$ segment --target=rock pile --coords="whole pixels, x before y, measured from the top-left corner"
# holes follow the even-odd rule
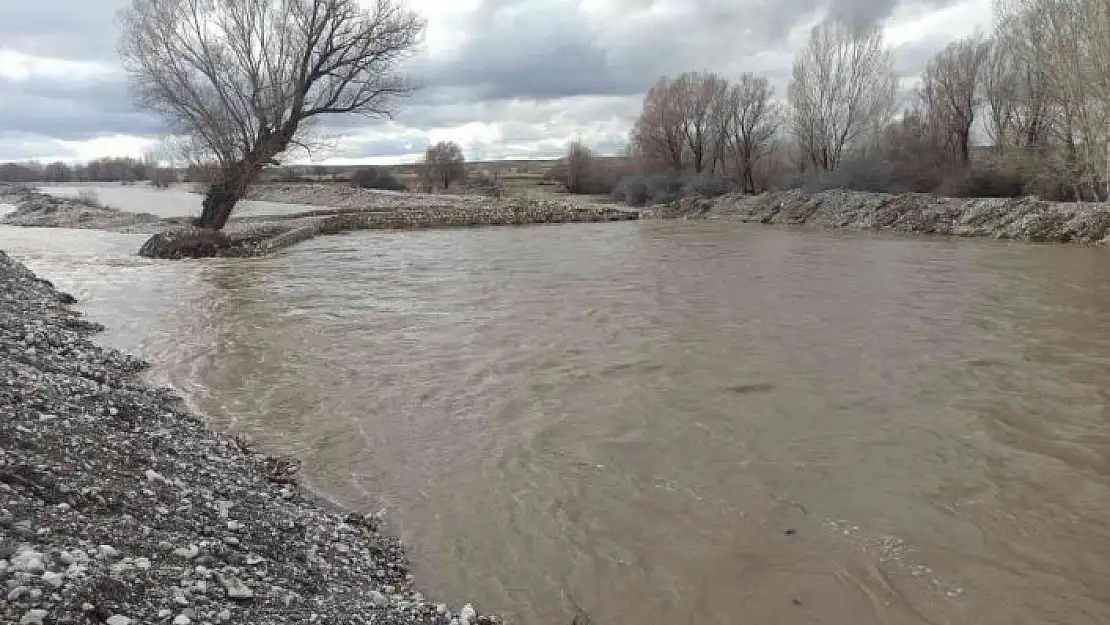
[[[0,186],[0,203],[13,204],[17,209],[4,215],[0,222],[8,225],[31,227],[54,227],[108,230],[137,233],[147,233],[156,232],[177,220],[165,220],[152,214],[127,212],[76,198],[61,198],[42,193],[30,187],[14,186]]]
[[[27,625],[107,623],[111,625],[255,623],[408,624],[492,623],[466,606],[454,614],[445,606],[432,604],[413,588],[401,543],[379,531],[379,518],[331,510],[293,484],[297,463],[267,457],[246,441],[210,432],[170,391],[146,387],[136,375],[145,364],[123,353],[94,345],[88,337],[99,329],[68,307],[74,300],[0,252],[0,622]]]
[[[315,211],[278,217],[244,219],[232,225],[224,234],[190,228],[172,229],[155,235],[142,246],[139,252],[144,257],[174,259],[219,256],[242,257],[263,255],[320,235],[328,235],[357,230],[379,230],[521,225],[555,223],[619,221],[639,219],[639,212],[614,207],[535,199],[514,198],[507,200],[488,200],[480,204],[426,206],[377,210],[351,210]]]
[[[756,196],[728,195],[714,199],[690,199],[646,211],[644,217],[702,219],[724,219],[771,224],[799,225],[866,230],[886,230],[895,232],[1001,238],[1025,241],[1094,244],[1104,242],[1110,233],[1110,209],[1107,204],[1084,203],[1052,203],[1030,197],[1013,199],[981,198],[977,199],[947,198],[923,194],[894,195],[832,190],[813,193],[801,191],[771,192]]]

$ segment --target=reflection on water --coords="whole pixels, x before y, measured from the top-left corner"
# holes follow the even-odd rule
[[[155,361],[154,377],[178,387],[220,427],[245,432],[301,458],[314,485],[335,499],[366,510],[384,507],[412,548],[419,581],[451,603],[470,601],[524,623],[564,623],[573,600],[601,625],[633,623],[1103,623],[1110,618],[1110,430],[1104,382],[1110,372],[1110,267],[1104,249],[795,232],[713,223],[648,223],[353,235],[316,239],[279,256],[248,261],[150,262],[129,256],[141,236],[0,229],[0,244],[62,287],[82,294],[91,315],[112,328],[104,339]]]

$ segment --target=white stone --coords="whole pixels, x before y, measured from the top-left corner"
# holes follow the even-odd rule
[[[187,616],[183,614],[179,614],[179,615],[175,617],[172,621],[173,625],[191,625],[191,619]]]
[[[224,588],[228,597],[235,599],[244,599],[251,598],[255,595],[252,590],[236,577],[231,575],[219,575],[218,578],[221,584]]]
[[[467,603],[460,611],[459,618],[461,625],[468,625],[477,618],[476,610],[474,608],[471,604]]]
[[[157,616],[158,618],[163,619],[168,618],[172,614],[171,610],[163,608],[158,611]]]
[[[121,615],[113,615],[106,620],[106,625],[131,625],[133,621],[128,617]]]
[[[120,552],[110,545],[100,545],[97,549],[97,557],[101,559],[109,559],[118,557]]]
[[[38,574],[43,572],[45,568],[41,558],[38,554],[32,552],[33,555],[31,555],[22,561],[22,566],[16,566],[17,570],[20,569],[32,574]]]
[[[38,609],[29,610],[20,620],[20,625],[43,625],[43,621],[47,614],[47,610]]]
[[[63,574],[47,571],[42,574],[42,580],[51,587],[56,589],[61,587],[63,584]]]
[[[145,471],[145,476],[148,481],[155,482],[165,482],[167,481],[162,475],[151,469]]]
[[[376,606],[383,607],[389,605],[389,599],[382,593],[375,590],[370,592],[370,596],[372,601]]]
[[[195,544],[188,547],[180,547],[173,550],[173,554],[184,559],[194,559],[199,553],[199,547]]]
[[[223,609],[217,616],[217,620],[221,622],[225,622],[231,618],[231,612],[227,609]]]
[[[136,567],[143,570],[147,570],[151,568],[151,563],[149,559],[145,557],[137,557],[134,562]]]

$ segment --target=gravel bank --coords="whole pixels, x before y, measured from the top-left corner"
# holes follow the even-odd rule
[[[58,227],[84,229],[97,229],[129,233],[155,233],[175,224],[184,223],[183,219],[163,219],[151,214],[126,212],[110,207],[87,202],[74,198],[60,198],[43,193],[29,187],[14,185],[0,185],[0,203],[15,205],[15,210],[0,217],[0,223],[16,226],[35,227]]]
[[[89,337],[99,329],[68,307],[74,300],[0,252],[0,622],[16,624],[106,623],[110,625],[253,623],[493,624],[498,619],[477,616],[468,605],[453,614],[445,606],[430,603],[414,590],[400,543],[379,531],[379,518],[333,511],[296,485],[294,460],[267,457],[244,441],[209,431],[169,390],[147,388],[136,375],[145,365],[129,355],[93,344]]]
[[[284,203],[302,204],[333,208],[362,209],[377,209],[447,207],[463,208],[483,205],[490,201],[489,197],[479,195],[455,194],[430,194],[353,188],[346,184],[297,183],[293,184],[270,183],[253,185],[247,194],[247,199]]]
[[[865,230],[882,230],[908,233],[1000,238],[1032,242],[1104,244],[1110,234],[1110,210],[1106,204],[1084,203],[1052,203],[1030,197],[1014,199],[967,199],[938,197],[922,194],[893,195],[832,190],[814,193],[799,191],[772,192],[755,196],[729,195],[714,199],[685,200],[674,204],[645,211],[644,217],[669,218],[721,219],[770,224],[798,225]]]

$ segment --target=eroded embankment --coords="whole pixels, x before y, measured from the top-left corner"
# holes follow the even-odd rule
[[[1090,244],[1105,243],[1110,232],[1110,207],[1103,203],[1052,203],[1030,197],[1015,199],[976,199],[946,198],[920,194],[893,195],[833,190],[813,193],[801,191],[771,192],[755,196],[729,195],[713,199],[691,199],[646,211],[644,217],[731,220],[769,224],[796,225],[864,230],[880,230],[908,233],[1001,238],[1021,241]]]
[[[106,623],[113,625],[215,623],[377,623],[385,625],[493,622],[476,616],[468,605],[454,615],[443,605],[431,605],[413,587],[400,543],[379,531],[377,517],[341,513],[326,507],[295,484],[295,462],[262,455],[247,442],[210,431],[169,392],[146,387],[135,374],[145,365],[131,356],[93,344],[88,337],[98,329],[68,307],[74,300],[0,252],[0,622],[16,624]]]
[[[151,233],[185,223],[186,219],[164,219],[152,214],[128,212],[77,198],[64,198],[52,196],[22,185],[0,185],[0,203],[15,205],[16,209],[0,218],[2,224],[27,227],[48,227],[107,230],[116,232]]]
[[[580,206],[570,203],[517,198],[464,207],[450,206],[429,206],[383,210],[346,210],[316,211],[273,218],[249,218],[231,225],[225,233],[213,233],[191,228],[176,228],[156,235],[147,241],[139,251],[140,255],[153,258],[175,258],[221,256],[241,257],[262,255],[322,235],[331,235],[360,230],[401,230],[431,228],[446,228],[616,221],[638,219],[638,212],[594,205]]]
[[[314,237],[358,230],[392,230],[634,220],[639,218],[638,211],[611,206],[532,198],[493,199],[462,196],[430,196],[393,194],[386,206],[368,205],[358,208],[329,208],[286,215],[258,216],[233,219],[223,231],[215,233],[190,227],[186,217],[164,219],[150,214],[130,213],[73,199],[51,197],[28,187],[0,187],[0,200],[16,205],[16,210],[0,218],[0,223],[19,226],[105,229],[110,231],[154,234],[140,249],[140,255],[158,258],[173,258],[219,256],[242,257],[263,255]]]

